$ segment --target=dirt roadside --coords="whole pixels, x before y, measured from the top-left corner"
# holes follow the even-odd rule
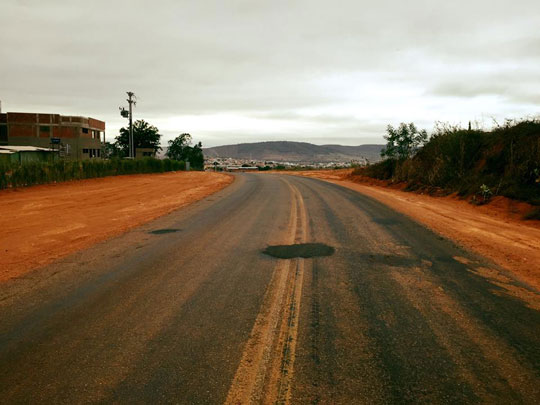
[[[37,268],[86,247],[114,236],[201,199],[224,188],[235,179],[231,176],[217,173],[195,172],[175,172],[160,174],[119,176],[39,186],[14,190],[5,190],[0,192],[0,282],[16,277],[20,277]]]
[[[525,221],[520,218],[530,207],[526,204],[499,197],[495,198],[490,204],[475,206],[455,196],[437,197],[405,191],[380,185],[350,176],[350,170],[330,170],[328,171],[317,171],[295,172],[290,174],[318,178],[344,186],[369,196],[425,225],[437,233],[456,242],[460,245],[490,259],[495,263],[516,275],[515,276],[540,291],[540,221]]]

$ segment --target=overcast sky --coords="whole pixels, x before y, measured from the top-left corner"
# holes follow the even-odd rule
[[[367,1],[272,0],[124,1],[29,1],[0,0],[0,98],[4,111],[45,112],[89,116],[106,121],[108,138],[113,138],[127,121],[120,116],[117,107],[127,105],[125,91],[134,91],[139,99],[133,116],[156,125],[164,136],[164,142],[185,131],[206,146],[267,140],[283,140],[347,144],[382,143],[386,125],[413,121],[429,131],[437,120],[464,124],[473,119],[489,127],[494,120],[538,115],[540,111],[540,0]]]

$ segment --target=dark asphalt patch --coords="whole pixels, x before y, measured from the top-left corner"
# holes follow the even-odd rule
[[[378,224],[381,225],[388,225],[386,226],[397,225],[401,223],[397,220],[392,218],[373,218],[373,221]]]
[[[296,257],[307,258],[329,256],[336,252],[334,248],[325,244],[319,243],[302,243],[304,244],[282,245],[268,246],[262,253],[278,258],[285,259],[298,258]]]
[[[154,234],[158,235],[163,234],[174,233],[180,231],[180,229],[166,228],[165,229],[161,229],[155,230],[149,232],[150,234]]]

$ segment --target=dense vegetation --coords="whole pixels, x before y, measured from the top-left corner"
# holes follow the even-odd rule
[[[193,169],[202,170],[204,169],[204,159],[201,142],[197,143],[191,147],[192,139],[191,135],[187,133],[183,133],[174,139],[169,141],[166,156],[172,159],[179,160],[190,163],[190,164]]]
[[[161,135],[159,132],[158,128],[150,124],[144,120],[138,120],[133,123],[133,140],[135,150],[141,148],[151,148],[155,154],[161,149],[160,144]],[[115,143],[107,143],[106,148],[106,156],[111,157],[125,157],[129,156],[129,125],[120,129],[119,134],[115,139]]]
[[[18,164],[0,164],[0,189],[20,187],[41,184],[117,175],[143,173],[155,173],[179,170],[185,170],[184,162],[168,159],[162,160],[151,158],[130,160],[123,159],[99,160],[101,159],[79,161],[75,160],[59,160],[55,162],[41,162]]]
[[[439,126],[431,137],[420,145],[407,156],[393,155],[378,163],[355,169],[352,175],[361,175],[394,182],[407,182],[408,189],[435,188],[458,193],[463,196],[478,195],[485,199],[493,195],[500,195],[528,202],[535,205],[540,205],[540,120],[527,120],[522,122],[510,121],[489,131],[477,129],[466,129],[449,126]],[[385,138],[390,141],[390,137],[395,134],[395,130]]]

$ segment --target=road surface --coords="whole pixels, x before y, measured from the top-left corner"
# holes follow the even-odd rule
[[[289,403],[293,404],[314,403],[540,403],[540,314],[537,294],[485,260],[463,250],[402,215],[357,192],[315,179],[265,174],[239,174],[231,186],[199,202],[78,253],[24,277],[0,284],[0,403]],[[334,251],[330,256],[280,259],[262,253],[268,246],[305,244],[320,243]]]

